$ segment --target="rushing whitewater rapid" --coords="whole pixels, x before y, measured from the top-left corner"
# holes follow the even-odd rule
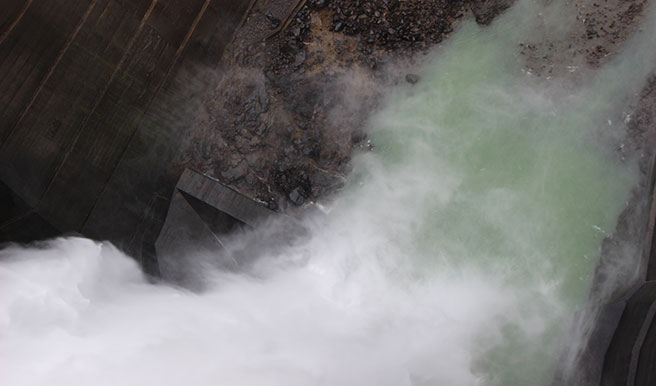
[[[308,233],[281,250],[264,251],[243,274],[206,270],[209,287],[201,293],[147,281],[134,261],[109,244],[78,238],[63,238],[27,247],[9,246],[0,251],[0,384],[10,386],[53,385],[353,385],[536,386],[549,384],[560,349],[574,313],[586,298],[603,238],[610,234],[638,177],[635,160],[615,150],[621,143],[623,104],[640,88],[654,59],[649,44],[651,28],[638,34],[616,61],[575,85],[558,78],[540,80],[525,72],[515,51],[529,25],[525,20],[543,15],[528,2],[521,2],[487,30],[466,22],[420,70],[422,80],[415,86],[396,87],[369,123],[374,151],[354,156],[354,169],[343,192],[325,206],[327,213],[303,219]]]

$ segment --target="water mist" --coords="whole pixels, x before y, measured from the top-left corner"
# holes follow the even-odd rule
[[[303,219],[309,234],[286,248],[262,251],[247,273],[207,272],[209,288],[200,294],[161,284],[150,285],[134,262],[112,246],[80,238],[60,239],[25,248],[10,246],[0,251],[0,380],[7,385],[300,385],[504,385],[549,385],[560,346],[577,307],[586,299],[602,239],[612,232],[638,174],[635,161],[614,151],[622,136],[604,134],[622,130],[612,124],[623,105],[643,80],[654,60],[639,55],[648,38],[637,36],[620,59],[574,87],[558,75],[547,81],[527,74],[516,49],[531,20],[551,11],[523,1],[487,29],[467,21],[419,70],[421,82],[391,89],[381,110],[369,120],[369,134],[375,150],[354,156],[353,171],[343,192],[326,206],[326,214]],[[625,66],[641,62],[628,72]]]

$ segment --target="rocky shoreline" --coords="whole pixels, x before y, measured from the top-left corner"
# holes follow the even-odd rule
[[[363,128],[366,118],[375,107],[384,88],[402,82],[415,82],[419,79],[413,74],[390,75],[390,63],[401,60],[411,63],[422,53],[443,41],[464,18],[474,18],[480,24],[489,24],[494,18],[513,4],[512,0],[454,1],[343,1],[333,0],[256,2],[220,63],[221,74],[210,90],[200,98],[192,127],[176,160],[177,165],[201,171],[268,205],[271,209],[282,210],[305,204],[327,196],[342,186],[348,173],[351,153],[369,147]],[[577,21],[571,30],[548,41],[522,43],[518,49],[525,59],[527,68],[538,76],[548,76],[576,66],[599,67],[638,26],[646,0],[596,2],[580,0],[573,3]]]
[[[222,74],[211,91],[202,98],[194,127],[177,159],[178,163],[209,175],[276,210],[294,208],[327,196],[342,186],[349,171],[349,162],[353,151],[365,150],[370,146],[363,131],[364,122],[377,103],[384,87],[401,82],[415,83],[419,78],[413,74],[390,75],[386,68],[398,58],[412,62],[417,55],[442,42],[462,19],[473,16],[480,24],[487,24],[512,4],[509,0],[465,1],[365,1],[311,0],[304,2],[256,2],[221,63]]]

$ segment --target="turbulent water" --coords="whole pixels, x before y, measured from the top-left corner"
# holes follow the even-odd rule
[[[557,355],[576,308],[585,300],[603,237],[611,233],[638,174],[634,163],[618,154],[620,126],[615,123],[623,106],[616,104],[640,87],[644,75],[639,36],[618,61],[576,87],[555,79],[539,80],[522,70],[521,58],[514,54],[530,18],[539,16],[525,1],[487,30],[466,22],[420,71],[421,82],[392,90],[384,108],[369,121],[374,151],[354,157],[354,170],[343,193],[325,206],[328,214],[304,219],[309,234],[281,250],[267,251],[243,274],[207,271],[211,286],[201,294],[147,282],[134,262],[110,245],[79,238],[60,239],[28,248],[9,247],[0,252],[0,380],[3,385],[436,385],[458,386],[483,385],[549,385]]]

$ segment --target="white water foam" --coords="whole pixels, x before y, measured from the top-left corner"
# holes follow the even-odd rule
[[[616,93],[630,94],[633,90],[597,86],[603,79],[582,90],[537,86],[523,74],[514,54],[516,34],[511,32],[516,17],[512,12],[488,31],[466,22],[437,57],[424,67],[420,84],[392,92],[385,108],[371,120],[371,138],[377,150],[355,158],[354,171],[344,192],[329,205],[327,216],[306,218],[309,236],[280,251],[264,251],[247,273],[206,272],[212,285],[202,294],[147,282],[134,262],[110,245],[79,238],[58,239],[35,247],[8,247],[0,252],[0,379],[3,385],[398,385],[547,385],[550,379],[560,339],[566,331],[574,309],[585,297],[602,238],[611,231],[636,176],[633,162],[620,162],[609,144],[597,138],[596,122],[606,122],[607,105]],[[619,75],[609,69],[604,76]]]

